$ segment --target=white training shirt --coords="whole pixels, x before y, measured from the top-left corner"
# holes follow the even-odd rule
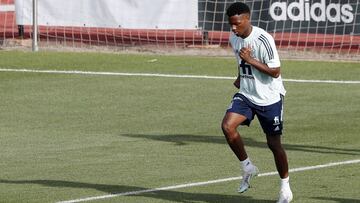
[[[285,90],[282,82],[281,75],[277,78],[275,78],[259,71],[250,65],[245,63],[239,56],[239,52],[242,47],[251,47],[252,51],[252,56],[259,61],[268,65],[269,68],[273,68],[280,67],[280,61],[273,37],[264,30],[256,26],[252,26],[252,32],[246,39],[236,36],[232,31],[230,37],[230,42],[234,51],[239,66],[240,82],[240,87],[239,92],[247,98],[253,103],[260,106],[265,106],[273,104],[280,101],[280,94],[285,96],[286,91]]]

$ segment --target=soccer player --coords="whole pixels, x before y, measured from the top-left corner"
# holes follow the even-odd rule
[[[239,92],[235,94],[222,122],[222,130],[231,149],[240,161],[242,166],[243,176],[238,192],[243,193],[250,187],[250,181],[252,177],[256,176],[259,172],[256,166],[252,164],[246,152],[242,138],[236,128],[240,125],[249,125],[256,115],[266,136],[267,144],[273,154],[277,170],[281,179],[280,184],[279,203],[290,202],[293,197],[289,182],[288,163],[286,153],[281,143],[281,137],[283,125],[282,115],[283,113],[283,98],[286,92],[283,85],[280,72],[280,62],[274,40],[270,34],[258,27],[251,25],[250,18],[250,9],[245,3],[236,2],[229,6],[226,12],[232,31],[230,38],[230,42],[236,57],[238,64],[239,74],[233,85],[239,88]]]

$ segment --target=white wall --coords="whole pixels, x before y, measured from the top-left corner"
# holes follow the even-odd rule
[[[198,25],[198,0],[38,0],[38,19],[39,25],[58,26],[75,26],[98,27],[121,28],[150,29],[158,28],[161,29],[195,29]],[[32,25],[32,0],[15,0],[16,20],[18,25]]]

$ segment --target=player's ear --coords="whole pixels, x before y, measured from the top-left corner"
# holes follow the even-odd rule
[[[246,13],[244,16],[244,17],[246,20],[250,20],[250,13]]]

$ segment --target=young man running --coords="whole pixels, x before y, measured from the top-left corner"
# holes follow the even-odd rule
[[[255,176],[259,173],[257,168],[250,160],[246,152],[242,138],[236,128],[240,125],[249,125],[256,115],[266,136],[268,146],[273,154],[277,170],[281,179],[281,185],[278,203],[286,203],[291,201],[293,197],[289,182],[288,163],[286,153],[281,143],[283,103],[283,98],[286,92],[283,85],[280,72],[280,62],[274,40],[270,34],[258,27],[251,25],[250,18],[250,9],[246,4],[238,2],[231,5],[226,11],[232,31],[230,38],[230,42],[235,54],[238,64],[239,74],[234,84],[240,90],[234,96],[230,106],[227,110],[222,122],[222,129],[225,136],[230,147],[240,161],[243,169],[243,177],[238,192],[243,193],[250,187],[250,183],[251,177]]]

